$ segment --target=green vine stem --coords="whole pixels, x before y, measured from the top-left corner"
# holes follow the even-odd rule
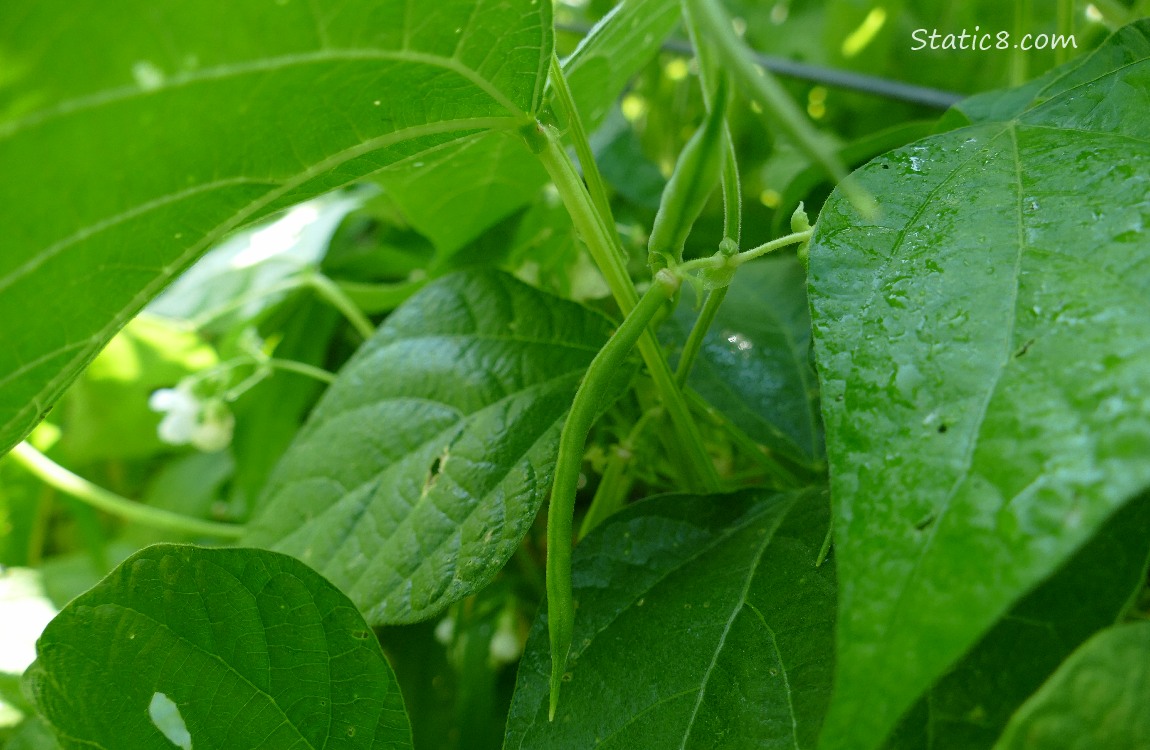
[[[554,129],[537,124],[523,135],[550,175],[579,233],[604,277],[617,303],[625,316],[629,316],[638,301],[638,295],[627,272],[623,257],[610,237],[608,229],[595,207],[583,182]],[[638,348],[678,435],[676,447],[683,455],[682,465],[687,473],[688,489],[698,492],[713,492],[720,486],[717,473],[707,452],[700,433],[680,390],[675,383],[674,376],[653,333],[646,330],[639,339]]]
[[[246,531],[242,525],[220,523],[193,518],[132,501],[86,480],[56,463],[24,441],[14,447],[9,455],[20,465],[50,486],[92,507],[135,523],[163,530],[228,539],[238,539]]]
[[[680,388],[685,386],[692,367],[706,336],[725,297],[728,287],[725,286],[709,291],[699,315],[694,323],[686,341],[675,372],[676,381]]]
[[[546,582],[548,607],[548,622],[552,661],[550,688],[549,718],[553,721],[558,704],[559,693],[573,636],[574,608],[571,575],[574,506],[577,486],[587,436],[594,422],[605,406],[606,390],[612,376],[647,330],[648,323],[678,289],[680,280],[665,269],[657,274],[651,286],[614,334],[592,361],[576,394],[561,433],[547,524]]]
[[[375,332],[375,327],[359,308],[336,283],[326,276],[318,272],[306,274],[303,278],[304,283],[314,289],[318,295],[342,313],[365,341],[371,338]]]
[[[592,202],[602,219],[610,226],[614,226],[614,221],[604,181],[596,163],[585,128],[579,116],[575,101],[557,56],[553,54],[551,64],[549,81],[555,93],[557,102],[568,122],[576,152]],[[622,249],[618,242],[617,232],[608,232],[609,238],[615,246],[618,254],[622,257]]]
[[[707,270],[712,271],[735,268],[747,262],[784,247],[805,242],[813,235],[813,228],[799,232],[795,232],[765,243],[749,250],[728,256],[720,252],[712,256],[686,261],[675,268],[678,273],[683,274],[698,270]]]
[[[724,207],[724,237],[732,241],[737,249],[741,236],[742,200],[736,150],[729,126],[725,121],[723,127],[724,148],[726,153],[721,174],[721,184]],[[726,75],[716,59],[712,47],[704,43],[695,14],[685,0],[682,4],[682,16],[701,71],[701,88],[705,106],[709,112],[715,105],[715,93],[721,76]]]

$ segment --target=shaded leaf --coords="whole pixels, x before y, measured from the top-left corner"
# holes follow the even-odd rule
[[[1150,537],[1150,493],[1130,503],[1115,513],[1098,533],[1054,575],[1019,601],[947,675],[940,680],[904,719],[886,750],[965,750],[991,747],[1016,709],[1029,698],[1072,652],[1093,634],[1116,623],[1130,605],[1131,595],[1145,585]]]
[[[823,452],[823,438],[817,398],[817,379],[809,357],[810,323],[802,267],[793,256],[774,256],[743,266],[735,276],[691,372],[688,383],[752,439],[776,451],[808,460],[820,458]],[[680,342],[685,340],[698,313],[688,304],[681,304],[674,316]]]
[[[1117,627],[1101,632],[1073,654],[1044,686],[1015,715],[1003,736],[995,746],[995,750],[1083,750],[1090,748],[1137,748],[1150,747],[1150,630],[1150,623],[1142,622]]]
[[[37,646],[38,659],[27,674],[30,693],[64,748],[120,748],[168,750],[172,747],[219,748],[410,748],[410,730],[395,679],[370,629],[345,596],[314,572],[290,557],[262,550],[156,545],[134,554],[101,583],[69,604],[46,628]]]
[[[810,251],[810,288],[836,519],[836,541],[841,587],[837,688],[822,747],[862,750],[879,746],[904,711],[1020,598],[1072,555],[1123,504],[1150,483],[1150,400],[1146,373],[1150,372],[1150,240],[1142,228],[1150,219],[1150,122],[1133,112],[1150,104],[1150,58],[1124,61],[1004,122],[988,122],[934,136],[880,158],[855,173],[860,184],[880,199],[880,218],[869,224],[837,193],[822,211]],[[1145,21],[1109,44],[1150,35]]]
[[[55,3],[15,0],[0,5],[0,46],[9,75],[0,96],[0,160],[6,177],[0,189],[0,223],[10,229],[0,263],[0,417],[0,448],[7,448],[26,434],[103,344],[178,272],[228,232],[288,206],[362,178],[396,162],[485,130],[518,127],[540,106],[552,42],[551,4],[534,0],[459,0],[417,5],[400,0],[351,0],[335,5],[210,2],[160,5],[142,0],[122,2],[113,16],[96,0],[69,3],[66,14]],[[43,316],[25,316],[50,294],[54,303]]]
[[[546,295],[503,274],[467,271],[434,281],[396,310],[344,368],[272,475],[247,542],[288,552],[317,568],[351,597],[373,624],[408,622],[429,617],[451,602],[485,585],[516,549],[549,489],[560,429],[583,372],[612,330],[611,321],[576,304]],[[620,373],[620,386],[631,373]]]
[[[735,495],[714,497],[670,496],[654,498],[622,511],[583,540],[575,550],[573,576],[576,606],[574,644],[555,722],[547,721],[550,656],[544,614],[534,625],[522,662],[508,724],[507,748],[813,748],[830,692],[833,663],[834,570],[832,565],[814,566],[829,521],[826,494],[815,492],[780,494],[749,491]]]

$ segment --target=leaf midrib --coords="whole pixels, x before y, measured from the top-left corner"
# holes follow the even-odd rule
[[[690,737],[711,676],[734,622],[748,601],[750,587],[756,576],[763,556],[773,540],[778,529],[798,499],[792,499],[790,507],[778,514],[771,524],[765,529],[764,540],[755,554],[736,604],[733,608],[714,651],[711,661],[701,681],[697,700],[688,722],[680,750],[685,750]],[[790,706],[789,682],[787,687],[788,701]],[[796,720],[792,711],[792,724]]]
[[[904,607],[906,596],[921,575],[923,561],[928,557],[938,533],[950,511],[954,497],[967,480],[983,425],[999,383],[1010,362],[1014,346],[1013,342],[1017,313],[1017,300],[1021,278],[1021,262],[1029,246],[1025,236],[1022,175],[1022,168],[1017,138],[1016,121],[1010,121],[998,137],[1005,133],[1010,137],[1015,171],[1014,182],[1016,189],[1016,243],[1017,247],[1012,277],[1014,282],[1008,312],[1001,364],[995,369],[993,381],[988,384],[968,441],[963,459],[963,466],[936,512],[935,519],[924,542],[902,584],[892,605],[879,641],[887,643],[889,634],[896,630],[905,616]],[[857,703],[850,716],[856,716],[863,707]],[[952,174],[959,172],[957,167]]]

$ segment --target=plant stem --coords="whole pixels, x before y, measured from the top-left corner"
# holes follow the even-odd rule
[[[730,256],[718,255],[686,261],[678,266],[676,270],[681,273],[702,269],[718,269],[726,267],[737,267],[749,261],[771,252],[793,244],[800,244],[808,240],[813,233],[813,229],[786,235],[758,246],[749,250]]]
[[[601,217],[609,226],[614,226],[614,220],[604,182],[594,157],[587,134],[580,117],[572,94],[557,56],[553,54],[551,62],[550,82],[556,95],[556,100],[567,119],[573,142],[587,188],[593,204]],[[609,232],[608,236],[614,245],[617,254],[623,258],[623,252],[616,232]]]
[[[145,526],[184,533],[232,539],[238,538],[246,531],[242,525],[220,523],[193,518],[132,501],[86,480],[56,463],[26,442],[22,442],[13,448],[10,454],[16,462],[50,486],[96,509]]]
[[[649,322],[678,289],[680,279],[665,270],[657,274],[651,286],[607,343],[593,359],[577,392],[561,432],[547,524],[547,548],[546,577],[549,631],[552,661],[550,688],[549,718],[553,721],[558,704],[559,692],[573,636],[574,611],[571,572],[574,503],[586,439],[592,425],[604,408],[605,392],[613,375],[637,342],[645,333]]]
[[[596,210],[588,192],[554,130],[539,125],[535,133],[538,149],[533,148],[551,177],[568,211],[577,230],[607,282],[617,303],[625,316],[629,316],[638,302],[638,295],[627,273],[624,261],[603,220]],[[690,491],[711,492],[719,486],[718,476],[687,405],[653,333],[645,331],[638,341],[638,348],[678,434],[678,448],[683,451]]]
[[[318,272],[314,272],[305,276],[306,284],[312,287],[319,295],[323,299],[341,312],[365,341],[371,338],[375,332],[375,327],[357,306],[353,303],[339,286],[326,276]]]
[[[333,373],[323,369],[306,363],[290,360],[272,358],[261,363],[273,369],[277,370],[296,373],[327,384],[335,382],[337,376]]]
[[[710,328],[729,287],[724,286],[709,291],[701,311],[694,324],[686,341],[675,372],[676,381],[680,388],[685,386],[694,362],[702,346],[706,334]]]

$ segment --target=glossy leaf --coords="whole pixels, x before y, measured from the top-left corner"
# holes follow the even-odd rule
[[[859,183],[880,199],[880,217],[868,223],[837,193],[821,214],[810,251],[810,290],[836,520],[835,532],[841,585],[836,694],[821,747],[866,750],[879,746],[900,716],[1019,599],[1072,555],[1113,512],[1150,483],[1150,381],[1150,309],[1150,242],[1141,230],[1150,217],[1150,121],[1134,113],[1150,106],[1150,62],[1142,45],[1108,66],[1004,122],[987,122],[935,136],[876,160],[855,173]],[[1150,22],[1128,31],[1142,39],[1150,35]]]
[[[813,748],[830,692],[833,663],[834,570],[830,563],[814,566],[828,523],[827,499],[822,492],[771,494],[749,491],[735,495],[714,497],[672,496],[654,498],[619,513],[582,541],[575,550],[573,576],[576,605],[574,643],[555,721],[548,722],[548,677],[550,664],[545,615],[536,622],[528,641],[509,718],[505,748]]]
[[[7,74],[0,96],[0,160],[5,176],[0,192],[0,223],[8,228],[0,268],[0,436],[0,448],[7,448],[26,434],[103,344],[180,270],[230,231],[273,212],[364,177],[398,161],[485,130],[515,128],[540,106],[552,46],[551,4],[537,0],[462,0],[416,5],[397,0],[348,0],[339,4],[224,2],[161,5],[138,0],[119,3],[114,15],[94,0],[66,4],[15,0],[0,5],[0,51]],[[25,315],[50,294],[54,304],[41,316]]]
[[[1150,623],[1141,622],[1117,627],[1101,632],[1080,648],[1018,712],[997,744],[994,750],[1076,750],[1088,748],[1150,748],[1150,638]]]
[[[1073,651],[1097,631],[1115,624],[1126,612],[1131,596],[1145,584],[1150,543],[1150,493],[1122,507],[1078,553],[1051,577],[1017,603],[950,672],[935,685],[903,721],[885,750],[964,750],[990,747],[1001,733],[1014,711],[1027,700]]]
[[[247,542],[291,553],[318,569],[351,597],[373,624],[409,622],[425,618],[488,582],[516,549],[549,489],[561,425],[582,375],[613,327],[609,320],[578,305],[546,295],[505,275],[489,273],[457,273],[434,282],[397,309],[340,373],[272,475]],[[622,372],[620,386],[631,373]]]
[[[743,266],[735,276],[694,365],[688,383],[753,440],[772,449],[809,460],[819,458],[823,452],[821,419],[818,409],[816,376],[809,357],[810,323],[802,267],[793,256],[774,256]],[[687,302],[681,303],[675,317],[679,340],[684,341],[698,313]]]
[[[38,709],[53,727],[63,748],[119,748],[169,750],[173,747],[216,748],[411,748],[410,731],[397,684],[372,632],[346,597],[313,571],[290,557],[262,550],[156,545],[134,554],[101,583],[69,604],[46,628],[37,645],[38,659],[25,678]]]

